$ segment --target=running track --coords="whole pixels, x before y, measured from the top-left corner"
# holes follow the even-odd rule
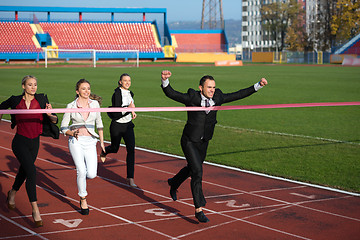
[[[10,128],[9,123],[0,121],[0,201],[4,203],[0,205],[0,239],[155,239],[343,239],[360,239],[360,199],[358,194],[351,194],[268,177],[206,164],[204,166],[203,188],[208,203],[204,211],[211,221],[205,224],[197,222],[194,216],[194,209],[188,180],[180,187],[178,195],[179,200],[174,203],[169,196],[169,189],[166,180],[179,170],[185,163],[184,159],[174,156],[138,149],[136,151],[136,168],[135,179],[139,189],[129,188],[125,183],[125,151],[122,147],[118,154],[109,155],[105,164],[99,162],[98,177],[88,181],[88,201],[91,210],[89,216],[82,216],[79,212],[79,197],[77,196],[76,175],[65,137],[61,136],[59,140],[42,137],[37,163],[38,202],[44,223],[43,228],[34,228],[30,207],[24,185],[17,194],[15,211],[8,210],[5,203],[7,191],[10,189],[18,167],[18,163],[11,150],[11,141],[15,133]]]

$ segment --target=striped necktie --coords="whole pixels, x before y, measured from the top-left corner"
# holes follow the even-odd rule
[[[205,99],[205,107],[210,107],[209,99]],[[206,112],[207,115],[210,111],[211,110],[209,110],[204,111]]]

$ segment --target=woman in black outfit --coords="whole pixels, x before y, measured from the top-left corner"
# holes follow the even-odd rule
[[[127,152],[126,162],[127,166],[127,182],[129,186],[133,187],[137,187],[134,181],[135,150],[135,144],[134,125],[131,120],[136,118],[136,112],[116,112],[110,113],[109,111],[108,116],[112,119],[110,127],[111,144],[105,148],[105,153],[103,150],[100,155],[101,160],[104,162],[107,154],[112,153],[117,153],[118,151],[121,140],[123,137],[126,146]],[[131,77],[125,73],[120,76],[120,80],[118,82],[119,87],[114,90],[114,94],[112,96],[112,107],[135,107],[133,98],[134,94],[129,89],[131,85]]]
[[[9,209],[13,210],[16,208],[15,203],[15,197],[16,193],[20,188],[26,179],[26,190],[32,209],[32,214],[36,227],[41,227],[43,224],[37,203],[36,184],[36,168],[34,163],[37,157],[39,146],[39,135],[50,136],[54,138],[59,138],[59,130],[55,125],[58,119],[56,115],[50,113],[44,114],[38,113],[40,114],[23,114],[11,115],[11,128],[13,128],[17,125],[16,133],[12,142],[12,148],[13,152],[20,164],[20,166],[13,185],[7,196],[7,204]],[[22,87],[24,90],[23,94],[18,96],[12,96],[0,104],[0,109],[51,109],[52,107],[45,94],[36,94],[37,88],[37,79],[34,77],[29,75],[22,78]],[[0,120],[2,116],[0,113]]]

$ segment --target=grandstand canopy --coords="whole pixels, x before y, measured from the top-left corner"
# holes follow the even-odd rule
[[[141,13],[145,16],[146,13],[158,13],[163,14],[164,18],[164,23],[167,23],[167,17],[166,8],[100,8],[66,7],[40,7],[18,6],[0,6],[0,11],[7,12],[14,12],[15,16],[15,21],[18,20],[17,17],[18,12],[48,12],[48,21],[51,21],[51,12],[57,12],[70,13],[79,12],[79,21],[81,21],[81,13],[107,13],[111,14],[113,22],[113,17],[114,13]]]

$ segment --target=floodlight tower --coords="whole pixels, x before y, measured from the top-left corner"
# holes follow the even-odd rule
[[[205,29],[205,24],[207,21],[209,28],[210,29],[215,29],[221,27],[221,29],[224,29],[224,22],[222,4],[222,0],[203,0],[202,10],[201,29]]]

